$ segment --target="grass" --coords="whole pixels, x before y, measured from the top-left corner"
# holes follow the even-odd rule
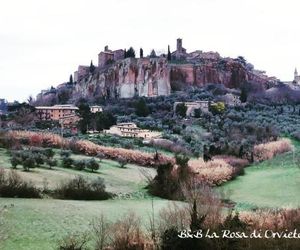
[[[38,250],[42,249],[46,250],[55,249],[59,240],[66,235],[78,232],[88,232],[91,228],[92,220],[99,218],[101,213],[105,215],[112,221],[120,217],[128,211],[133,211],[142,218],[144,223],[148,223],[148,216],[151,212],[151,200],[118,200],[96,201],[70,201],[47,199],[42,200],[36,199],[16,199],[0,198],[0,208],[6,207],[4,213],[4,225],[3,223],[5,241],[0,242],[0,249],[11,250],[24,250],[22,249]],[[165,200],[154,199],[154,210],[156,215],[160,209],[167,206],[169,202]]]
[[[101,162],[97,159],[101,166],[99,170],[94,172],[73,170],[59,167],[54,167],[53,169],[41,168],[35,168],[28,172],[24,172],[20,166],[18,166],[18,173],[25,179],[34,183],[37,187],[42,188],[46,185],[49,189],[53,189],[63,181],[70,179],[78,175],[82,175],[89,178],[95,178],[100,177],[104,179],[107,189],[107,191],[115,193],[123,193],[140,192],[145,193],[144,188],[147,184],[142,172],[145,171],[151,175],[155,175],[155,170],[153,169],[130,164],[126,165],[126,168],[120,168],[117,162],[110,160],[102,160]],[[0,149],[0,167],[3,167],[7,169],[11,168],[9,157],[5,149]],[[87,159],[92,158],[88,156],[72,154],[71,158],[75,160]],[[54,158],[58,160],[58,166],[60,163],[60,157],[57,150],[55,150],[56,154]]]
[[[300,142],[293,141],[295,148],[295,152],[290,152],[277,156],[272,159],[256,164],[250,166],[245,169],[245,175],[237,177],[236,179],[225,184],[218,188],[223,194],[225,199],[229,199],[235,202],[238,209],[252,209],[260,207],[272,208],[287,207],[293,208],[300,207],[300,169],[297,165],[295,155],[300,155]]]
[[[90,230],[92,221],[102,213],[108,217],[112,221],[120,217],[128,211],[133,211],[142,218],[144,225],[148,220],[148,215],[151,212],[152,198],[154,203],[154,210],[156,214],[162,208],[168,206],[169,201],[149,196],[146,192],[145,187],[147,183],[146,179],[140,170],[147,171],[150,175],[155,175],[155,170],[130,164],[126,165],[126,168],[120,168],[117,162],[109,160],[101,160],[101,168],[93,173],[88,171],[80,171],[58,167],[52,169],[42,168],[36,168],[27,173],[19,166],[18,173],[25,179],[31,181],[37,186],[41,188],[47,183],[49,189],[53,188],[61,182],[71,178],[76,175],[83,175],[89,178],[103,177],[108,191],[123,194],[113,199],[102,201],[82,201],[66,200],[44,199],[28,199],[0,198],[0,220],[2,215],[4,222],[1,226],[0,231],[0,249],[14,250],[17,249],[28,249],[32,250],[39,249],[55,249],[57,243],[61,238],[69,233],[84,232]],[[0,148],[0,167],[7,169],[11,168],[10,158],[6,150]],[[71,154],[71,158],[78,160],[90,158],[89,156]],[[60,162],[59,150],[55,150],[56,153],[55,158]],[[1,242],[2,234],[5,240]]]

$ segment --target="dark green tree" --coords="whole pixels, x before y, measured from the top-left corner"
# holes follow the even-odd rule
[[[71,73],[69,79],[69,84],[73,84],[73,77]]]
[[[125,52],[125,58],[135,58],[135,50],[132,48],[134,47],[130,47],[126,53],[126,49]]]
[[[135,105],[135,111],[136,115],[140,116],[141,117],[145,117],[149,115],[150,113],[150,111],[144,99],[145,98],[140,98]]]
[[[79,122],[79,128],[81,132],[81,133],[85,134],[87,132],[88,128],[91,123],[92,118],[92,114],[90,110],[90,108],[88,104],[84,102],[82,102],[78,105],[78,109],[79,108],[77,112],[78,114],[81,119]]]
[[[143,58],[143,50],[144,49],[140,48],[140,58]]]
[[[95,118],[96,130],[98,131],[102,131],[104,129],[108,129],[112,126],[116,124],[117,120],[115,116],[111,113],[107,112],[98,112],[95,114]]]
[[[168,49],[167,60],[170,61],[171,61],[171,56],[170,47],[168,44]]]
[[[241,88],[240,101],[243,103],[247,102],[248,94],[248,92],[246,88],[244,87]]]
[[[186,117],[187,105],[186,107],[185,103],[180,103],[176,105],[176,109],[175,110],[176,115],[183,117]]]
[[[90,73],[94,73],[96,67],[94,66],[92,61],[91,59],[90,68],[89,66],[89,71]]]
[[[156,53],[154,49],[153,48],[150,54],[150,58],[156,58],[157,57]]]

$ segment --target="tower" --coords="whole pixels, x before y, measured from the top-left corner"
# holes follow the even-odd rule
[[[294,75],[294,81],[297,81],[298,75],[297,68],[295,68]]]
[[[182,40],[183,39],[179,38],[177,40],[177,50],[178,52],[182,52]]]

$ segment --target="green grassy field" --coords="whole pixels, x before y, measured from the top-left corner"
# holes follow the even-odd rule
[[[3,215],[4,219],[1,224],[2,232],[5,240],[2,243],[0,239],[0,249],[13,250],[41,250],[55,249],[59,240],[68,234],[89,232],[91,230],[93,221],[98,218],[103,214],[108,217],[111,221],[122,217],[123,214],[129,211],[134,211],[137,215],[141,217],[143,223],[147,223],[150,214],[152,210],[152,204],[151,199],[137,200],[117,200],[95,201],[78,201],[46,199],[16,199],[0,198],[0,208],[4,208]],[[166,200],[154,199],[154,211],[156,215],[164,207],[168,206],[169,202]]]
[[[77,175],[81,175],[90,178],[95,178],[100,177],[104,179],[106,185],[107,191],[115,193],[122,193],[141,192],[145,193],[144,188],[147,184],[145,179],[144,172],[146,172],[152,176],[154,176],[156,171],[153,169],[130,164],[126,165],[126,168],[120,168],[117,162],[110,160],[104,160],[100,161],[96,159],[100,164],[101,168],[93,173],[86,171],[81,171],[57,167],[52,168],[54,169],[40,168],[35,168],[28,172],[23,171],[21,166],[18,166],[18,174],[28,181],[32,181],[37,187],[42,188],[46,185],[49,189],[53,189],[62,182],[72,178]],[[6,169],[10,169],[11,167],[8,154],[5,149],[0,149],[0,167],[4,167]],[[72,154],[71,158],[75,160],[86,159],[92,158],[88,156]],[[55,157],[58,161],[58,165],[60,165],[60,157],[57,150]]]
[[[300,152],[300,147],[299,143],[294,141],[295,151],[280,155],[270,160],[257,164],[251,165],[245,169],[245,175],[237,177],[236,179],[225,184],[216,189],[222,192],[225,198],[229,199],[237,203],[236,206],[239,209],[250,209],[260,207],[266,207],[270,208],[281,207],[300,207],[300,167],[297,166],[296,159]]]
[[[42,188],[46,184],[50,190],[62,182],[77,175],[82,175],[89,178],[103,177],[108,191],[115,193],[124,194],[111,200],[101,201],[78,201],[70,200],[36,199],[0,198],[0,249],[16,250],[17,249],[54,249],[58,242],[64,235],[77,232],[84,232],[91,229],[91,224],[93,220],[103,214],[112,221],[121,217],[125,213],[129,211],[133,211],[142,218],[144,225],[148,220],[148,216],[151,212],[152,198],[145,190],[147,183],[143,171],[147,171],[148,174],[155,175],[156,170],[129,164],[124,168],[120,168],[117,162],[109,160],[102,160],[100,169],[94,173],[87,171],[80,171],[58,167],[52,169],[42,168],[34,168],[30,172],[26,172],[19,166],[17,172],[25,179],[32,182],[38,187]],[[11,167],[9,155],[5,149],[0,149],[0,167],[4,167],[7,171]],[[168,207],[169,201],[153,197],[154,208],[156,214],[164,207]],[[91,158],[87,156],[71,154],[71,158],[76,159],[80,159]],[[56,150],[55,158],[60,162],[60,156]],[[2,234],[5,240],[1,242]]]

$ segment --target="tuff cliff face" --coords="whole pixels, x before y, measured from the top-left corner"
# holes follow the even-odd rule
[[[240,88],[246,82],[252,82],[260,84],[263,89],[270,88],[268,87],[276,84],[278,80],[267,76],[261,72],[251,69],[247,65],[232,59],[221,59],[223,60],[211,61],[207,61],[202,63],[188,64],[169,64],[170,72],[170,81],[171,85],[178,83],[183,83],[186,85],[197,86],[201,87],[209,83],[216,83],[225,85],[228,88]]]
[[[258,85],[260,90],[267,89],[277,84],[278,80],[273,77],[269,77],[261,71],[255,70],[253,66],[245,61],[242,57],[234,59],[230,58],[221,58],[219,54],[210,52],[206,53],[196,51],[191,53],[184,59],[180,61],[174,60],[168,61],[165,57],[155,58],[128,58],[110,62],[102,66],[95,67],[92,71],[89,66],[79,66],[74,83],[64,83],[55,88],[40,93],[37,98],[37,103],[52,104],[66,102],[73,102],[82,97],[92,100],[99,97],[104,98],[129,98],[137,96],[153,97],[163,95],[169,95],[172,89],[175,90],[187,86],[203,86],[209,83],[223,84],[228,88],[240,88],[246,82],[252,82]]]
[[[80,95],[87,98],[92,97],[98,97],[98,96],[110,98],[130,98],[136,96],[144,96],[149,97],[170,94],[171,89],[170,84],[170,72],[165,58],[152,59],[148,58],[135,59],[133,58],[127,58],[101,69],[97,69],[92,73],[80,79],[75,86],[74,93],[75,96]]]

